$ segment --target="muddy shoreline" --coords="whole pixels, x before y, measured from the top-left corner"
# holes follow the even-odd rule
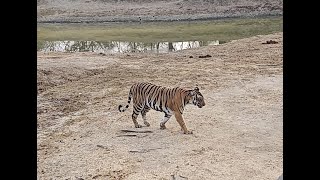
[[[102,20],[81,20],[77,21],[67,20],[56,20],[42,21],[38,21],[39,24],[61,23],[89,23],[87,24],[93,23],[91,24],[98,23],[124,23],[129,22],[127,23],[135,22],[133,23],[139,22],[143,23],[144,22],[176,22],[174,21],[185,22],[198,21],[217,20],[231,19],[238,18],[260,18],[279,17],[283,15],[281,14],[273,14],[265,13],[267,14],[262,14],[255,16],[250,15],[246,16],[245,15],[239,16],[240,15],[230,16],[223,16],[219,17],[215,16],[209,17],[186,17],[178,19],[172,18],[173,17],[169,18],[149,19],[144,19],[143,21],[136,18],[122,19],[112,20],[108,19]]]
[[[37,23],[91,23],[124,22],[143,22],[178,21],[212,20],[227,18],[236,18],[274,16],[282,16],[283,6],[282,1],[276,0],[263,1],[243,0],[234,2],[231,0],[226,0],[222,2],[218,1],[204,1],[200,0],[194,1],[160,1],[148,0],[136,2],[132,1],[106,2],[98,0],[81,0],[77,1],[63,0],[46,1],[48,0],[39,0],[37,6]]]
[[[203,17],[199,16],[193,17],[188,17],[186,16],[177,18],[173,17],[159,17],[158,19],[154,19],[146,17],[142,20],[138,18],[134,17],[127,18],[111,19],[105,18],[102,20],[95,19],[91,20],[83,20],[85,19],[79,20],[40,20],[36,23],[41,24],[65,24],[63,23],[70,24],[84,23],[88,24],[109,23],[136,23],[141,22],[139,23],[150,22],[177,22],[175,21],[184,22],[200,21],[217,20],[221,20],[239,18],[237,19],[246,18],[260,18],[279,17],[283,15],[280,13],[274,14],[266,13],[264,14],[260,14],[255,16],[251,15],[237,15],[231,16],[233,15],[219,16],[220,17],[216,16]]]

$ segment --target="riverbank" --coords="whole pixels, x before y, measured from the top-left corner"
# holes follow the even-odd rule
[[[283,7],[283,2],[280,0],[261,1],[249,0],[234,1],[230,0],[219,1],[209,0],[200,0],[192,1],[185,0],[171,1],[167,0],[159,1],[151,0],[129,1],[111,1],[107,2],[100,0],[80,0],[76,1],[66,0],[38,0],[37,7],[37,23],[91,23],[114,22],[146,22],[169,21],[183,21],[204,20],[208,20],[225,18],[248,17],[277,16],[282,15]]]

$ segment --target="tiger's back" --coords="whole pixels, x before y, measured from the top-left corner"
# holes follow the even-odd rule
[[[164,112],[169,112],[172,108],[172,101],[174,98],[175,94],[180,92],[184,90],[178,88],[174,88],[172,89],[160,86],[155,85],[150,83],[136,83],[138,84],[134,84],[131,88],[131,90],[133,97],[133,104],[142,105],[145,107],[151,108],[157,111]]]

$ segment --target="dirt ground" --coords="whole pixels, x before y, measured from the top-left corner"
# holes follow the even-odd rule
[[[102,0],[37,0],[37,19],[38,23],[71,22],[124,22],[131,21],[135,22],[144,21],[170,21],[189,20],[210,19],[232,17],[247,17],[273,15],[282,15],[283,7],[283,0],[108,0],[110,1]]]
[[[260,35],[215,46],[210,46],[162,54],[142,53],[120,54],[76,53],[38,52],[37,69],[38,96],[37,151],[37,169],[38,179],[124,179],[129,180],[146,179],[187,179],[192,180],[215,179],[219,180],[244,179],[249,180],[266,179],[275,180],[282,174],[283,162],[283,104],[282,100],[283,88],[283,42],[282,33],[267,35]],[[121,113],[117,111],[118,104],[126,104],[128,91],[132,84],[142,81],[169,87],[192,87],[198,85],[206,101],[206,106],[200,109],[192,105],[186,107],[183,117],[187,126],[194,133],[190,135],[184,135],[174,117],[167,121],[167,130],[160,130],[159,124],[163,114],[155,111],[150,111],[147,115],[151,126],[135,129],[131,119],[132,103],[127,111]],[[124,133],[123,129],[132,130],[150,130],[152,133]],[[278,41],[276,44],[264,44],[268,40]],[[213,57],[199,58],[199,56],[208,54]],[[143,125],[140,115],[137,120]]]

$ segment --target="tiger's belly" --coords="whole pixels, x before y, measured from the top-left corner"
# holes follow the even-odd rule
[[[148,99],[145,104],[145,106],[146,106],[154,110],[166,113],[167,114],[172,114],[173,112],[170,108],[165,106],[165,104],[155,103],[157,102],[151,101],[149,103]]]

